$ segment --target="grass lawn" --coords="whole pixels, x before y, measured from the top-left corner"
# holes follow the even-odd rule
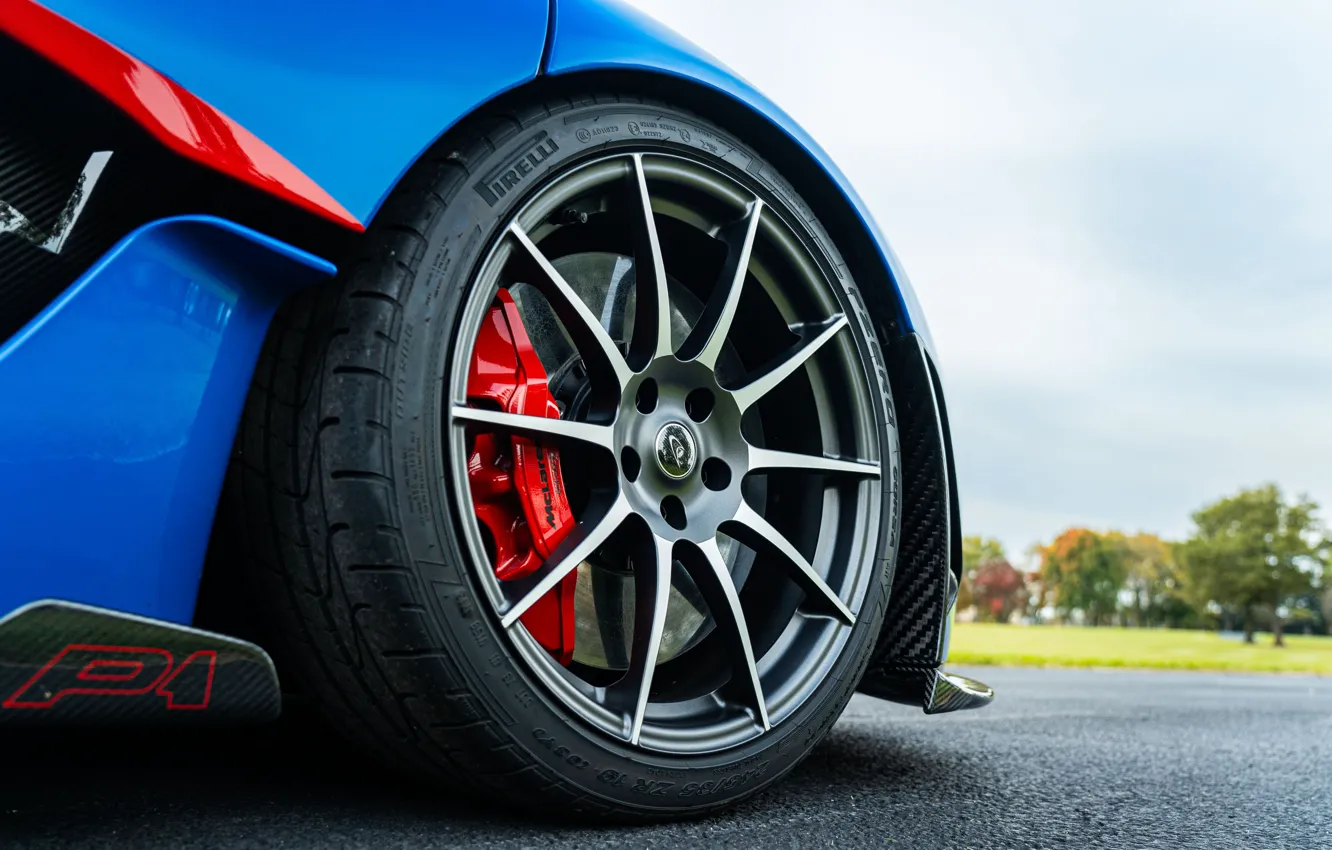
[[[1238,640],[1225,639],[1212,632],[1182,630],[999,625],[970,623],[955,623],[949,657],[949,664],[1051,667],[1106,667],[1332,674],[1332,637],[1312,636],[1287,636],[1284,650],[1271,647],[1271,634],[1258,634],[1256,645],[1247,645]]]

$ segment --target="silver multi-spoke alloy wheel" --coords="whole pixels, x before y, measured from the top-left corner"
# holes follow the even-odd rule
[[[389,762],[490,800],[569,815],[642,821],[714,812],[779,780],[823,739],[858,687],[884,625],[898,539],[902,481],[896,420],[882,351],[899,333],[901,314],[880,257],[825,230],[860,226],[815,163],[799,150],[781,154],[769,131],[728,132],[705,117],[629,90],[581,91],[576,77],[513,93],[447,133],[404,175],[330,285],[299,296],[279,312],[258,365],[228,486],[251,578],[300,685],[333,724]],[[745,141],[774,145],[781,172]]]
[[[830,270],[789,223],[794,213],[710,164],[681,154],[647,149],[610,152],[570,167],[540,187],[512,217],[477,270],[456,337],[446,435],[452,491],[464,515],[473,513],[466,466],[469,436],[483,431],[519,434],[565,451],[564,476],[570,492],[581,492],[576,527],[536,571],[518,581],[498,581],[480,522],[463,522],[467,547],[495,616],[537,679],[582,720],[636,747],[672,753],[708,752],[752,740],[788,718],[825,678],[862,610],[867,587],[883,570],[875,561],[883,512],[881,452],[865,340],[850,332],[846,296],[830,283]],[[559,420],[470,406],[466,399],[467,367],[481,322],[501,286],[514,293],[544,366],[551,375],[568,375]],[[520,618],[575,570],[599,598],[579,608],[579,634],[597,634],[606,644],[599,658],[562,667],[521,627]]]

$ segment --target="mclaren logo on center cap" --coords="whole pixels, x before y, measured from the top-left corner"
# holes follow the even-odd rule
[[[655,447],[658,465],[665,474],[672,478],[683,478],[691,472],[695,463],[696,452],[693,437],[685,426],[674,421],[662,427],[656,438]]]

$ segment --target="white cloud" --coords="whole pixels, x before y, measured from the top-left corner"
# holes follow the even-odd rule
[[[1332,6],[1320,2],[1053,0],[928,4],[874,0],[635,0],[639,5],[739,70],[805,125],[855,182],[911,274],[943,355],[967,530],[997,535],[1016,551],[1073,523],[1184,533],[1189,512],[1213,496],[1268,480],[1332,500],[1332,196]]]

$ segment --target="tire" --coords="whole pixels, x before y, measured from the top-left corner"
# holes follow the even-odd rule
[[[835,248],[808,207],[764,161],[707,121],[671,106],[602,94],[539,101],[510,113],[479,116],[453,131],[405,175],[334,282],[284,305],[268,335],[244,413],[226,496],[249,573],[276,640],[275,655],[338,729],[388,763],[452,787],[548,813],[622,821],[647,821],[694,815],[728,806],[777,780],[803,758],[839,717],[861,677],[882,622],[897,540],[897,434],[873,321]],[[637,151],[653,157],[688,155],[690,166],[752,189],[796,236],[792,250],[807,251],[848,323],[832,358],[858,357],[860,372],[840,364],[828,372],[862,378],[854,438],[874,448],[881,474],[824,499],[843,511],[868,503],[829,556],[857,610],[853,625],[825,624],[826,618],[801,614],[801,629],[834,635],[804,691],[783,703],[770,730],[754,727],[731,744],[678,748],[635,745],[589,721],[554,692],[549,665],[533,659],[532,642],[503,628],[475,550],[475,522],[450,478],[458,455],[447,417],[476,282],[509,222],[539,188],[594,156]],[[756,712],[745,710],[726,719],[725,735]],[[754,638],[755,646],[782,647],[780,635]],[[581,474],[572,454],[565,459],[565,478]],[[841,551],[855,552],[854,564],[835,565]],[[759,706],[766,706],[762,684],[755,684]]]

